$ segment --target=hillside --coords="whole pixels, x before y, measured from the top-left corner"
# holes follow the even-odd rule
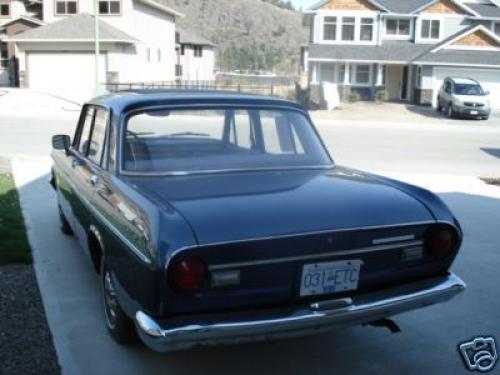
[[[302,27],[301,16],[298,12],[286,9],[276,1],[248,0],[160,0],[165,4],[185,14],[185,18],[178,21],[180,25],[207,38],[218,45],[217,64],[221,70],[227,71],[236,69],[253,70],[271,70],[282,73],[296,73],[298,65],[300,46],[307,41],[307,30]]]

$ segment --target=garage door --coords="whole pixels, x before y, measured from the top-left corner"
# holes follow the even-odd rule
[[[468,77],[477,80],[482,86],[486,90],[490,91],[490,100],[492,108],[496,110],[500,110],[500,70],[476,69],[443,68],[434,68],[434,92],[433,105],[436,106],[438,93],[444,79],[449,76],[462,77]]]
[[[29,88],[43,90],[61,89],[82,90],[91,90],[94,86],[95,80],[94,76],[95,54],[88,52],[71,52],[65,53],[57,52],[29,52],[27,57],[29,81]],[[99,76],[100,82],[105,82],[106,62],[105,54],[101,54],[99,64]]]

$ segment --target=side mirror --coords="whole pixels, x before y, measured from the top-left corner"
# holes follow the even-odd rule
[[[63,150],[67,152],[69,151],[70,145],[71,144],[70,137],[67,135],[56,135],[52,137],[52,147],[56,150]]]

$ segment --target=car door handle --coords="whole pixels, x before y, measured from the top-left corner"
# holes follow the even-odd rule
[[[97,185],[99,178],[97,175],[92,175],[94,176],[91,176],[89,180],[91,185],[94,187]]]

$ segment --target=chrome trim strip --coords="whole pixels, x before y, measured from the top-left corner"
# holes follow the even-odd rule
[[[414,233],[409,235],[406,235],[391,237],[375,239],[372,242],[374,245],[383,244],[401,241],[413,240],[415,237]]]
[[[168,256],[165,267],[167,269],[172,259],[182,252],[191,250],[214,246],[221,246],[231,244],[236,244],[246,242],[253,242],[277,239],[298,237],[302,236],[317,235],[340,232],[363,231],[391,228],[395,228],[415,226],[440,224],[439,223],[455,226],[454,224],[446,221],[422,221],[420,222],[415,222],[395,224],[380,225],[360,227],[343,228],[315,231],[287,234],[249,238],[234,240],[214,242],[198,245],[185,246],[175,250],[170,254]]]
[[[108,220],[92,205],[89,200],[77,192],[75,186],[67,175],[67,181],[71,186],[73,191],[85,205],[88,209],[94,213],[95,215],[101,222],[103,224],[110,228],[113,233],[132,250],[133,254],[134,254],[143,262],[147,264],[151,264],[152,262],[150,258],[149,258],[143,253],[133,244]]]
[[[318,254],[313,254],[298,256],[294,256],[270,259],[266,259],[253,261],[235,263],[231,263],[211,265],[208,267],[210,271],[239,268],[262,265],[266,265],[289,262],[328,258],[332,257],[357,255],[371,252],[391,250],[394,249],[419,246],[424,243],[420,239],[415,241],[410,241],[393,244],[379,245],[360,248],[348,250],[334,251]]]
[[[211,344],[268,339],[313,333],[317,333],[320,328],[324,330],[339,326],[360,324],[412,310],[432,304],[449,300],[466,289],[466,284],[457,276],[451,273],[446,276],[423,280],[418,282],[402,285],[369,294],[352,297],[353,303],[348,305],[317,311],[311,310],[310,306],[300,306],[294,312],[278,317],[256,320],[248,320],[228,322],[214,322],[210,324],[193,324],[177,327],[168,327],[168,323],[160,323],[142,311],[136,311],[135,320],[139,334],[145,343],[152,349],[163,352],[189,348],[202,344]]]

